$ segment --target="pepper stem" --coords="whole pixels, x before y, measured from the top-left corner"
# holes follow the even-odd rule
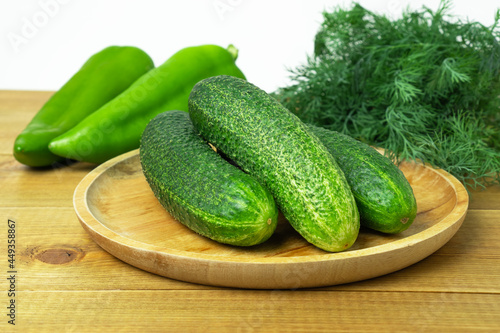
[[[231,55],[233,58],[233,60],[236,60],[238,56],[238,49],[232,44],[230,44],[226,49]]]

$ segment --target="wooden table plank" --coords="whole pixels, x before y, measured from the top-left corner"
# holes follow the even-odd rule
[[[0,132],[0,154],[12,154],[14,141],[17,136],[26,126],[36,113],[50,97],[54,92],[44,92],[34,91],[30,92],[24,91],[5,91],[0,90],[0,122],[2,129]]]
[[[500,185],[493,185],[495,186],[490,186],[486,189],[479,188],[476,190],[470,192],[470,196],[469,209],[485,209],[500,210]]]
[[[474,332],[479,326],[484,331],[494,331],[500,324],[498,295],[486,294],[436,293],[354,292],[300,291],[199,290],[189,291],[125,291],[67,292],[63,294],[55,292],[25,292],[19,306],[19,329],[30,328],[34,331],[58,331],[73,332],[96,331],[137,331],[147,326],[147,332],[166,332],[192,331],[215,332],[324,332],[328,331],[343,332],[429,332]]]
[[[0,182],[4,190],[0,192],[0,201],[4,207],[72,207],[72,201],[73,193],[77,185],[85,175],[95,167],[95,165],[86,163],[76,163],[70,166],[56,168],[36,169],[25,166],[18,162],[10,155],[0,155]]]

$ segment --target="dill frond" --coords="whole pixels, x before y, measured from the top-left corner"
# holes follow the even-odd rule
[[[464,22],[450,15],[451,1],[443,1],[435,12],[425,7],[417,11],[406,10],[400,19],[391,20],[384,16],[375,14],[356,3],[350,10],[339,8],[323,12],[323,21],[315,37],[314,54],[308,57],[306,63],[290,71],[292,84],[277,90],[274,95],[279,101],[306,122],[332,129],[349,135],[364,142],[385,148],[393,156],[403,159],[421,160],[448,171],[470,187],[500,184],[500,9],[495,14],[495,22],[490,28],[476,22]]]

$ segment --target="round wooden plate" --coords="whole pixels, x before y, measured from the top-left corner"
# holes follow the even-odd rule
[[[77,187],[74,194],[74,206],[81,224],[98,245],[116,257],[134,266],[159,275],[188,282],[217,286],[264,289],[288,289],[334,285],[372,278],[396,271],[420,261],[440,248],[456,233],[465,218],[469,199],[466,190],[458,180],[446,172],[422,164],[405,162],[399,166],[412,186],[417,200],[418,212],[417,218],[409,229],[397,235],[387,235],[362,229],[354,245],[349,250],[338,253],[328,253],[308,244],[282,217],[274,235],[266,242],[258,246],[243,248],[220,244],[196,234],[172,218],[157,201],[143,175],[137,149],[115,158],[97,167],[86,176]]]

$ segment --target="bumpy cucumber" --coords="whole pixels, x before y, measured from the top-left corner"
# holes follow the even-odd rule
[[[331,155],[317,137],[311,134],[305,124],[264,91],[244,80],[227,76],[216,76],[199,81],[191,92],[188,105],[190,116],[194,126],[200,135],[220,150],[244,170],[255,177],[270,190],[283,214],[290,223],[307,241],[324,250],[334,252],[345,250],[353,244],[359,232],[359,215],[354,198],[342,172]]]
[[[141,138],[140,157],[143,172],[156,197],[166,210],[177,220],[192,230],[204,236],[221,243],[242,246],[252,246],[263,242],[271,236],[277,225],[278,210],[271,193],[256,180],[222,158],[199,136],[195,133],[187,111],[165,111],[153,118],[146,128]]]
[[[373,148],[366,144],[340,133],[311,125],[308,125],[312,133],[318,137],[331,153],[344,173],[356,200],[361,219],[361,225],[381,232],[393,234],[406,230],[413,222],[416,216],[417,210],[416,202],[412,188],[402,172],[389,158],[379,153]]]

